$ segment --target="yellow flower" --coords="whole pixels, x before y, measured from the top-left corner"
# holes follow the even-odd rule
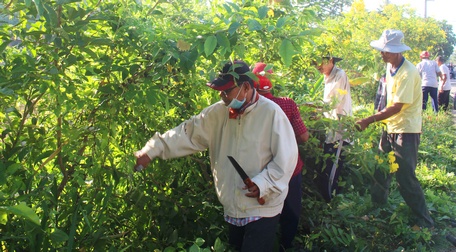
[[[398,170],[399,166],[397,163],[391,163],[390,168],[390,173],[394,173]]]
[[[337,90],[340,95],[344,95],[347,94],[347,90],[339,89],[337,89]]]
[[[391,164],[395,162],[396,160],[396,156],[395,158],[394,152],[389,152],[388,155],[389,163]]]
[[[384,162],[383,159],[378,159],[378,163],[381,164]]]
[[[268,15],[268,17],[274,17],[274,10],[273,9],[269,9],[267,13]]]
[[[170,72],[172,71],[173,67],[169,64],[167,64],[166,67],[167,67],[167,71]]]
[[[375,155],[375,159],[378,160],[381,158],[377,155]]]

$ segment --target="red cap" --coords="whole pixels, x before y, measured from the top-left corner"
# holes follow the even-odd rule
[[[430,54],[429,56],[429,52],[425,51],[422,51],[420,55],[420,58],[429,58]]]
[[[272,69],[270,69],[265,72],[264,71],[265,67],[266,69],[267,64],[261,62],[257,62],[259,63],[256,63],[254,68],[252,71],[258,78],[259,79],[258,81],[254,81],[254,87],[261,91],[267,91],[271,89],[272,88],[272,84],[270,80],[266,77],[266,72],[270,74],[274,73],[273,72]]]

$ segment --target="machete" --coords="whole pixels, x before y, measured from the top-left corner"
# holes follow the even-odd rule
[[[252,187],[255,185],[248,176],[242,168],[232,156],[228,156],[228,158],[240,176],[244,183],[248,188]],[[257,198],[258,201],[260,205],[263,205],[265,202],[266,201],[262,198]]]

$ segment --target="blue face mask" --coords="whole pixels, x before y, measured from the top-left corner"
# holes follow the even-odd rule
[[[230,103],[227,107],[234,109],[240,109],[245,102],[246,101],[246,97],[241,101],[236,98],[239,96],[241,89],[242,91],[242,85],[237,95]]]

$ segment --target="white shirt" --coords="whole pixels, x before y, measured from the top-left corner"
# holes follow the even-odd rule
[[[432,87],[437,88],[438,86],[437,74],[441,72],[436,62],[432,60],[426,59],[422,59],[422,61],[415,66],[418,70],[420,74],[422,81],[421,86],[426,87]]]
[[[439,80],[439,90],[441,90],[443,84],[443,90],[446,91],[451,90],[450,72],[448,67],[444,64],[442,64],[439,68],[442,73],[442,75],[446,76],[446,81],[444,84],[442,79]]]
[[[350,90],[350,85],[346,73],[341,69],[334,66],[329,76],[325,76],[324,80],[325,84],[324,90],[323,101],[330,104],[333,102],[337,103],[334,108],[328,112],[324,113],[325,117],[331,119],[338,120],[340,115],[349,116],[353,116],[352,109],[352,102]],[[342,139],[342,134],[332,131],[327,133],[326,143],[332,143]]]

